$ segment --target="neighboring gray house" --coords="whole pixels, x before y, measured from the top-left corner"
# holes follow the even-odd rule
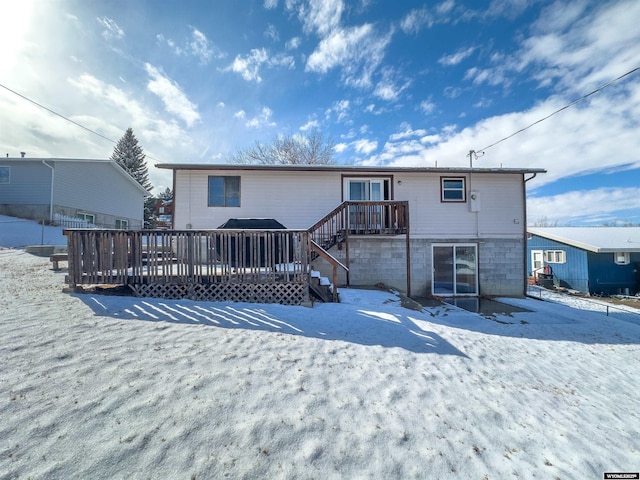
[[[327,246],[328,252],[350,268],[350,284],[369,285],[380,282],[422,296],[476,296],[480,295],[523,296],[526,288],[526,183],[543,169],[411,168],[290,165],[286,166],[179,164],[161,164],[157,167],[173,170],[174,209],[173,228],[180,230],[202,230],[218,228],[230,219],[273,219],[290,229],[310,229],[332,219],[332,214],[342,208],[347,209],[348,227],[340,226],[333,232],[338,241]],[[393,234],[394,221],[386,202],[405,202],[408,206],[410,221],[407,234]],[[323,275],[330,276],[326,262],[319,257],[313,264]],[[348,234],[348,248],[342,241]],[[345,283],[345,273],[341,272],[341,283]]]
[[[28,158],[0,158],[0,214],[51,222],[60,215],[79,219],[107,228],[121,228],[138,229],[143,227],[144,201],[148,193],[143,187],[114,161],[98,159]]]

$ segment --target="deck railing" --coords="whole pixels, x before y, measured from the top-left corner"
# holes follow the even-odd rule
[[[347,201],[340,204],[331,212],[314,224],[309,230],[312,240],[326,249],[343,240],[348,234],[364,235],[377,234],[405,234],[408,229],[408,201]]]
[[[68,229],[64,230],[68,243],[69,272],[66,281],[70,286],[83,285],[129,285],[138,296],[161,296],[167,298],[222,299],[240,301],[272,301],[297,304],[307,302],[312,258],[321,256],[333,265],[334,286],[337,280],[337,268],[343,268],[348,273],[348,247],[346,267],[325,251],[352,234],[400,234],[408,232],[408,202],[344,202],[308,230],[126,230]]]
[[[182,297],[194,290],[201,292],[198,298],[205,298],[207,293],[225,291],[225,298],[246,297],[248,289],[258,290],[281,301],[287,294],[287,286],[294,288],[296,292],[302,292],[309,285],[309,232],[296,230],[232,230],[174,231],[69,229],[63,231],[68,240],[69,273],[67,279],[68,285],[106,284],[129,285],[138,295]],[[177,290],[171,286],[182,287]]]

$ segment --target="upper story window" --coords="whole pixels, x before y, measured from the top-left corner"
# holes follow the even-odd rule
[[[566,252],[563,250],[548,250],[544,252],[544,261],[547,263],[551,263],[562,264],[566,263]]]
[[[0,184],[8,184],[10,183],[10,179],[11,167],[9,166],[0,166]]]
[[[391,178],[354,178],[346,177],[344,180],[344,199],[348,201],[382,201],[391,199]]]
[[[208,207],[240,207],[240,176],[208,176]]]
[[[621,265],[626,265],[630,263],[630,259],[629,252],[615,252],[614,255],[614,260],[616,264]]]
[[[441,202],[466,202],[465,177],[441,177]]]

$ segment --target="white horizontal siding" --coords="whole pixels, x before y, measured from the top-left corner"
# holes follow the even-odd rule
[[[216,228],[231,218],[274,218],[288,228],[297,229],[307,229],[341,203],[341,177],[339,172],[295,172],[217,171],[176,171],[175,204],[175,228],[180,229],[189,227],[195,229]],[[241,176],[241,194],[240,207],[208,207],[208,179],[210,175]]]
[[[465,177],[467,202],[441,202],[440,178],[450,174],[413,174],[405,176],[399,175],[395,177],[395,200],[408,200],[410,205],[411,234],[433,238],[468,237],[487,237],[522,236],[524,231],[524,210],[522,190],[522,174],[471,174],[453,175],[457,177]],[[480,206],[478,212],[472,212],[469,194],[471,190],[477,192]]]
[[[175,227],[181,229],[189,227],[195,229],[216,228],[230,218],[274,218],[289,228],[306,229],[323,217],[342,202],[342,176],[340,172],[277,172],[230,170],[221,171],[193,170],[177,170],[176,175],[175,208]],[[383,173],[379,174],[393,178],[393,200],[409,200],[410,210],[411,234],[418,237],[441,238],[520,237],[524,234],[524,210],[522,190],[522,174],[493,174],[489,173],[457,175],[466,178],[467,203],[441,203],[440,198],[440,176],[452,176],[448,173],[399,173]],[[207,207],[208,175],[241,176],[241,207]],[[470,189],[479,192],[480,210],[476,213],[471,211],[468,195]],[[375,172],[364,176],[376,176]]]

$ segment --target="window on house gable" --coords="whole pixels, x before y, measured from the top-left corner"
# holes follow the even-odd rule
[[[465,178],[461,177],[441,177],[441,202],[466,202],[465,182]]]
[[[546,263],[551,263],[562,264],[566,263],[566,252],[563,250],[548,250],[544,252],[544,259]]]
[[[0,166],[0,184],[8,184],[10,183],[10,179],[11,167],[9,166]]]
[[[614,255],[614,260],[617,265],[625,265],[629,264],[630,260],[629,253],[627,252],[615,252]]]
[[[208,176],[208,207],[240,207],[240,176]]]

